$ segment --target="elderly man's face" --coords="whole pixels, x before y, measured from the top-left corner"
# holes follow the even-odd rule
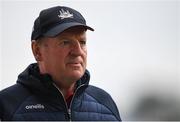
[[[85,72],[87,59],[86,39],[86,31],[82,28],[75,27],[65,31],[60,34],[56,37],[52,38],[46,38],[42,41],[40,51],[41,55],[41,59],[42,58],[40,62],[43,66],[43,72],[46,73],[50,74],[53,78],[53,79],[57,81],[61,80],[61,82],[67,81],[71,83],[73,80],[73,82],[81,78]]]

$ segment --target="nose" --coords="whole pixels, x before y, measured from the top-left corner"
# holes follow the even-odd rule
[[[75,56],[79,56],[83,55],[85,51],[83,47],[81,45],[79,41],[74,41],[74,42],[71,48],[71,55]]]

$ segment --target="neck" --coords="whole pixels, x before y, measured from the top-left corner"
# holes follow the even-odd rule
[[[76,85],[75,81],[74,83],[68,86],[63,86],[57,83],[54,84],[56,84],[56,88],[57,86],[58,88],[62,93],[65,98],[65,99],[69,97],[69,94],[73,94],[75,89],[75,83]]]
[[[77,81],[73,79],[69,80],[71,79],[66,80],[68,79],[58,80],[61,79],[52,75],[51,76],[52,78],[55,83],[57,88],[60,90],[61,90],[61,91],[65,98],[69,96],[68,95],[74,92],[76,82],[74,81]],[[48,73],[45,67],[42,63],[39,62],[38,64],[39,64],[40,73],[43,74],[48,74]]]

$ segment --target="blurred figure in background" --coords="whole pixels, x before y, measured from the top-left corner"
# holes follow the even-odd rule
[[[180,101],[178,97],[174,95],[170,96],[165,94],[162,94],[161,96],[153,94],[149,94],[151,95],[147,95],[141,96],[141,98],[137,103],[135,109],[134,109],[130,118],[131,120],[142,121],[179,121],[180,119]]]

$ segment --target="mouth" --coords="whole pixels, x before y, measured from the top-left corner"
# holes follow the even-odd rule
[[[71,62],[66,64],[69,66],[74,67],[81,67],[82,65],[82,63],[78,62]]]

